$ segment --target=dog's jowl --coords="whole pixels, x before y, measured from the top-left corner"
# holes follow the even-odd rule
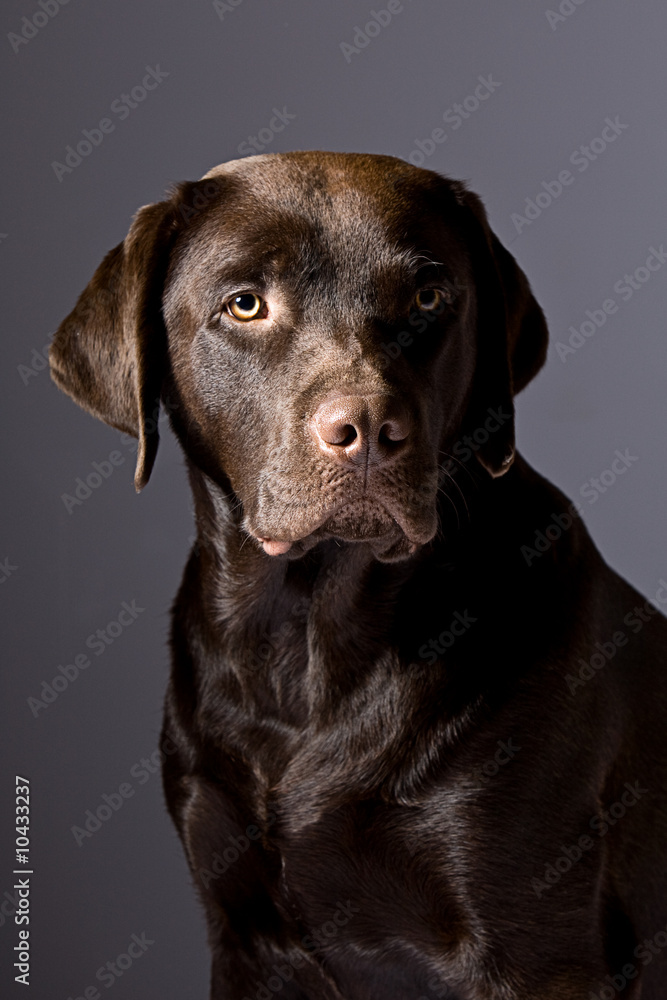
[[[139,439],[135,484],[144,487],[156,457],[160,400],[184,451],[195,499],[198,533],[172,613],[172,676],[166,700],[164,735],[176,749],[162,762],[166,798],[206,912],[212,953],[211,1000],[246,1000],[278,995],[287,1000],[586,1000],[620,994],[626,1000],[665,1000],[667,949],[649,947],[667,927],[667,759],[665,661],[667,622],[656,610],[585,685],[567,683],[644,600],[605,564],[568,500],[515,452],[513,399],[544,364],[546,323],[524,274],[490,229],[481,201],[463,185],[390,157],[309,152],[255,156],[227,163],[139,211],[124,242],[109,253],[56,335],[50,357],[53,377],[84,409]],[[570,522],[536,559],[523,558],[526,541],[567,515]],[[643,788],[633,807],[618,807],[629,786]],[[533,888],[552,868],[557,874],[540,894]],[[520,748],[498,761],[498,747]]]

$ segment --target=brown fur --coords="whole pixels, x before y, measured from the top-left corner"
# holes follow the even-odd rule
[[[651,612],[595,676],[573,689],[571,679],[644,600],[604,563],[577,516],[535,560],[521,553],[557,517],[566,525],[569,502],[515,454],[513,396],[533,378],[545,359],[547,330],[525,275],[490,230],[481,201],[462,185],[390,157],[298,152],[225,163],[198,182],[180,185],[165,202],[141,209],[124,243],[109,254],[55,337],[50,359],[56,383],[93,414],[141,438],[136,488],[148,480],[157,448],[156,401],[168,398],[171,422],[186,454],[199,532],[173,612],[173,668],[163,732],[178,748],[165,760],[165,792],[207,914],[213,956],[211,1000],[249,1000],[278,993],[285,1000],[436,1000],[584,1000],[623,978],[626,1000],[663,1000],[667,960],[642,944],[667,926],[664,655],[667,622]],[[318,426],[335,439],[335,406],[358,409],[359,445],[392,413],[391,434],[360,463],[318,439]],[[258,291],[270,304],[269,320],[243,324],[227,316],[222,303],[242,290]],[[447,290],[448,305],[433,318],[414,312],[415,292],[435,285]],[[605,811],[625,801],[623,816],[603,828]]]

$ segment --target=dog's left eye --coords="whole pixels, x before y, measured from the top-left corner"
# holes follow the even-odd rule
[[[444,295],[440,290],[433,288],[429,288],[419,291],[415,298],[415,305],[420,311],[427,312],[436,311],[444,305],[446,300]]]
[[[266,303],[255,293],[246,292],[236,296],[225,305],[228,313],[238,320],[244,321],[248,321],[259,318],[264,318],[267,311]]]

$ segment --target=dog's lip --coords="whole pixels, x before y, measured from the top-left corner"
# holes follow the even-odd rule
[[[265,553],[271,556],[276,556],[285,554],[297,543],[313,537],[332,519],[342,514],[361,499],[367,499],[384,512],[390,523],[388,530],[376,535],[360,536],[352,538],[343,538],[344,541],[357,542],[371,542],[390,537],[397,530],[406,538],[413,552],[422,545],[427,543],[435,535],[435,530],[428,530],[416,531],[414,526],[405,524],[404,519],[387,509],[386,505],[379,501],[361,497],[356,497],[332,509],[328,509],[309,530],[298,536],[291,539],[280,539],[263,535],[255,535]],[[343,537],[334,532],[329,532],[324,530],[321,537]]]

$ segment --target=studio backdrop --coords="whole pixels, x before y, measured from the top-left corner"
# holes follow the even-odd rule
[[[161,791],[159,734],[168,667],[168,615],[194,534],[184,463],[163,415],[160,450],[151,483],[139,497],[132,486],[137,442],[84,414],[52,384],[46,359],[50,339],[107,251],[123,240],[136,208],[162,198],[170,184],[199,177],[219,162],[263,152],[310,149],[388,153],[467,182],[485,201],[492,227],[526,272],[548,319],[551,336],[547,366],[517,401],[518,450],[578,504],[603,557],[648,598],[659,602],[667,572],[665,429],[667,422],[667,242],[664,68],[667,11],[660,0],[367,0],[206,0],[177,4],[148,0],[89,3],[79,0],[6,0],[2,8],[1,71],[6,135],[0,219],[3,361],[0,371],[4,441],[0,559],[3,667],[2,774],[0,781],[0,995],[52,1000],[84,998],[205,998],[209,969],[203,919]],[[29,978],[19,982],[19,930],[29,929]],[[16,816],[17,775],[30,807]]]

